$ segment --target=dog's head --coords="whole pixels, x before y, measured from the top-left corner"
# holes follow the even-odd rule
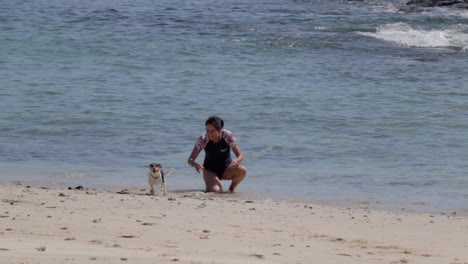
[[[149,166],[149,168],[152,173],[156,173],[161,171],[162,169],[162,165],[158,163],[151,163]]]

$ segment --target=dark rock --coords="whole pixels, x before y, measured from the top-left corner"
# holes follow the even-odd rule
[[[426,7],[448,7],[461,8],[468,9],[468,0],[411,0],[405,4],[411,6]]]

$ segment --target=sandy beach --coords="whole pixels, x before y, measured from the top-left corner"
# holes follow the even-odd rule
[[[331,207],[306,203],[269,200],[246,200],[235,194],[214,195],[196,191],[170,193],[166,196],[149,196],[146,189],[132,189],[119,191],[57,186],[29,186],[18,183],[4,183],[0,185],[1,193],[0,226],[0,263],[42,263],[46,264],[61,263],[264,263],[381,263],[468,264],[468,217],[454,215],[377,211],[364,208],[347,208]]]

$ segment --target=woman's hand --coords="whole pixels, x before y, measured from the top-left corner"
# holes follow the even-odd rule
[[[235,167],[239,166],[240,162],[238,159],[233,159],[235,160],[232,160],[231,165],[230,163],[229,167]]]
[[[204,170],[204,166],[200,164],[196,163],[195,162],[195,166],[194,166],[197,172],[200,173]]]

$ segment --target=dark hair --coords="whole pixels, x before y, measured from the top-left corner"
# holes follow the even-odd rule
[[[224,122],[220,117],[216,116],[211,116],[206,120],[205,125],[211,124],[212,125],[219,131],[224,127]]]

